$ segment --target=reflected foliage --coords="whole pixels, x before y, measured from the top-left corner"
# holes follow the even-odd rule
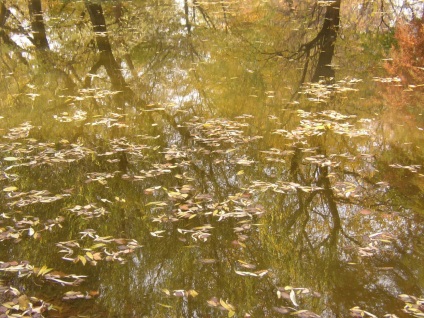
[[[16,1],[0,1],[1,76],[0,129],[0,203],[0,317],[66,317],[77,316],[104,317],[345,317],[404,317],[421,315],[424,277],[423,204],[424,189],[422,115],[400,106],[397,114],[386,104],[398,83],[412,89],[407,101],[418,106],[422,62],[410,48],[420,41],[418,20],[396,26],[398,45],[389,50],[386,39],[391,39],[395,18],[416,16],[420,6],[410,1],[401,8],[382,0],[378,6],[358,1],[174,1]],[[391,54],[393,62],[382,61],[384,54]],[[409,119],[400,127],[399,116]]]

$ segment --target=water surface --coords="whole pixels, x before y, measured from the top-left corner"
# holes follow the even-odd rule
[[[37,310],[47,317],[340,317],[368,315],[410,317],[403,309],[423,294],[424,223],[423,128],[420,99],[412,86],[407,107],[394,107],[400,81],[386,73],[383,59],[390,55],[392,32],[366,32],[336,23],[335,11],[317,6],[318,16],[295,2],[292,8],[277,1],[208,2],[162,1],[71,2],[31,0],[3,3],[2,14],[0,130],[1,134],[0,289],[1,313],[37,316]],[[327,34],[323,46],[304,50],[320,30],[344,32],[340,39]],[[349,7],[342,7],[341,17],[353,19]],[[327,30],[322,26],[324,17],[334,22]]]

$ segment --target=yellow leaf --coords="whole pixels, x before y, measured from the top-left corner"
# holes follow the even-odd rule
[[[167,289],[162,289],[162,290],[166,295],[170,296],[170,291]]]
[[[289,314],[291,315],[296,315],[307,312],[307,310],[300,310],[298,311],[296,311]]]
[[[87,261],[85,257],[81,255],[78,255],[78,259],[81,261],[84,266],[85,266],[85,265]]]
[[[48,268],[47,267],[46,265],[45,265],[40,269],[39,270],[37,274],[37,277],[43,274],[41,273]]]
[[[37,276],[37,277],[39,276],[43,276],[47,274],[49,272],[53,270],[52,268],[47,268],[47,266],[45,265],[38,271]]]
[[[189,295],[193,297],[193,298],[197,296],[199,294],[194,290],[189,290],[188,293]]]
[[[95,244],[89,248],[92,250],[97,248],[106,246],[106,244],[102,243],[99,243]]]
[[[12,192],[17,190],[18,188],[14,186],[9,186],[11,187],[7,187],[2,190],[5,192]]]
[[[230,312],[235,310],[235,309],[232,305],[225,302],[224,300],[220,299],[220,303],[226,310],[230,311]]]

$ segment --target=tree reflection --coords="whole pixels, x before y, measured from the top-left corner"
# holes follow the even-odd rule
[[[386,140],[378,119],[367,118],[373,111],[355,109],[374,87],[364,75],[364,85],[350,79],[336,80],[334,68],[335,44],[340,28],[340,1],[333,1],[312,18],[306,2],[221,2],[176,1],[49,3],[33,0],[1,3],[2,75],[8,80],[0,84],[6,100],[1,101],[3,138],[0,148],[2,156],[2,181],[1,252],[8,261],[28,259],[32,264],[88,276],[81,285],[68,287],[90,294],[100,293],[91,309],[76,303],[72,309],[80,314],[107,317],[217,317],[232,315],[234,305],[236,316],[271,317],[298,309],[326,317],[347,316],[351,307],[360,306],[377,315],[395,313],[401,316],[403,303],[395,300],[399,293],[419,295],[422,284],[422,226],[421,205],[411,203],[411,198],[423,198],[419,168],[410,167],[422,159],[417,151],[401,152],[395,146],[401,136]],[[63,286],[48,286],[42,275],[20,280],[9,273],[3,276],[16,287],[50,297],[55,304],[63,305]],[[97,246],[87,234],[91,228],[105,241],[122,242],[117,247],[126,263],[114,260],[111,245]],[[73,242],[73,253],[63,259],[57,242]],[[310,78],[314,83],[303,85],[295,102],[291,98],[297,84]],[[133,250],[123,243],[134,238],[142,247]],[[288,51],[263,55],[285,44]],[[94,215],[93,205],[108,213]],[[410,137],[414,147],[421,139]],[[290,61],[280,57],[298,57]]]
[[[97,72],[101,66],[105,67],[107,73],[110,78],[113,90],[121,91],[125,94],[130,94],[129,98],[133,93],[128,87],[121,72],[121,68],[116,61],[112,51],[105,20],[101,4],[96,4],[86,0],[85,4],[92,24],[96,42],[100,55],[98,60],[91,68],[88,75],[85,80],[85,87],[91,87],[91,79]]]
[[[29,0],[28,5],[31,22],[32,33],[33,39],[33,43],[37,49],[44,50],[49,49],[49,45],[47,39],[46,31],[45,26],[43,19],[43,12],[41,6],[41,0]]]

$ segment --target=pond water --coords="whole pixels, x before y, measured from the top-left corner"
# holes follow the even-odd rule
[[[422,114],[422,85],[403,86],[399,78],[387,72],[387,58],[393,55],[394,32],[380,29],[372,14],[355,17],[355,10],[343,3],[341,9],[296,1],[113,1],[103,2],[15,0],[1,2],[1,23],[0,180],[0,317],[190,317],[407,317],[423,315],[424,267],[424,122]]]

